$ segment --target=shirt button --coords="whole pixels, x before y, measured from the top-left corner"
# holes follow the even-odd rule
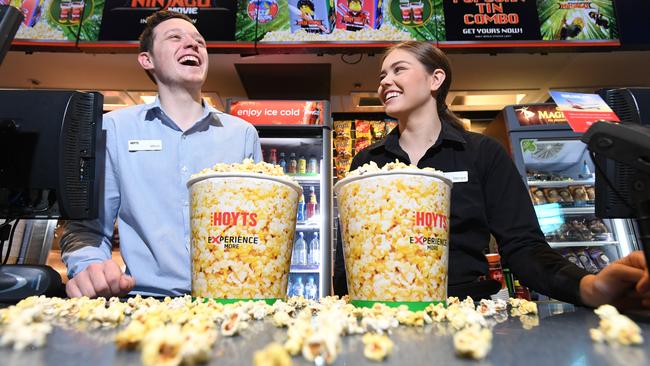
[[[186,135],[182,135],[181,139],[182,138],[184,140],[188,137]]]
[[[187,207],[189,206],[189,202],[185,201],[184,200],[183,204],[186,208]]]
[[[188,170],[186,166],[183,166],[181,169],[182,172],[187,172]]]

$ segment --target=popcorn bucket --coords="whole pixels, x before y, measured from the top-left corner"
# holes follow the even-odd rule
[[[448,252],[451,181],[437,173],[413,169],[376,172],[345,178],[335,185],[334,190],[337,196],[349,295],[353,305],[371,307],[376,301],[392,306],[406,305],[412,310],[422,310],[432,303],[445,303],[447,296]]]
[[[192,282],[192,296],[212,298],[222,302],[233,302],[241,300],[266,300],[269,304],[286,297],[287,286],[296,221],[298,198],[302,193],[302,189],[298,184],[273,176],[248,173],[211,173],[191,178],[187,184],[190,192]]]

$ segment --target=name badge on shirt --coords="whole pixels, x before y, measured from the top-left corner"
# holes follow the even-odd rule
[[[468,171],[457,171],[455,172],[447,172],[443,173],[444,176],[449,179],[454,183],[459,183],[468,182]]]
[[[162,140],[128,140],[128,146],[129,152],[142,151],[158,151],[162,150]]]

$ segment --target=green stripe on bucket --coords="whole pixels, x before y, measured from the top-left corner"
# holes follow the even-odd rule
[[[374,306],[374,304],[380,303],[390,307],[397,307],[402,305],[406,305],[410,311],[415,311],[423,310],[427,307],[432,304],[436,304],[440,303],[446,306],[446,301],[438,301],[416,302],[401,302],[379,301],[357,300],[351,300],[350,303],[358,307],[365,307],[370,308]]]
[[[281,300],[285,300],[281,298],[259,299],[226,299],[214,298],[210,298],[204,297],[206,298],[200,298],[204,303],[209,301],[210,300],[223,304],[230,304],[240,302],[259,301],[263,301],[270,305],[273,305],[276,301]],[[196,301],[197,299],[196,297],[192,297],[192,301]]]

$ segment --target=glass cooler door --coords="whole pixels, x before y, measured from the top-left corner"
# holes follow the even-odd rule
[[[328,230],[330,225],[326,225],[326,219],[329,210],[328,187],[326,182],[332,178],[323,177],[322,169],[328,169],[328,165],[323,167],[324,136],[282,137],[264,137],[264,133],[260,133],[264,159],[268,163],[283,165],[286,173],[296,179],[303,189],[303,196],[299,203],[290,272],[287,292],[288,296],[302,296],[308,299],[316,300],[329,294],[328,271],[324,271],[324,258],[327,252],[323,240],[330,237]],[[329,152],[329,143],[327,148]]]
[[[586,146],[574,136],[554,137],[559,132],[538,132],[522,134],[513,133],[513,153],[521,171],[525,171],[527,185],[542,229],[550,246],[557,249],[561,254],[574,263],[592,273],[596,273],[609,263],[629,253],[636,246],[633,228],[627,220],[615,219],[600,219],[595,216],[595,191],[594,187],[595,169]]]

